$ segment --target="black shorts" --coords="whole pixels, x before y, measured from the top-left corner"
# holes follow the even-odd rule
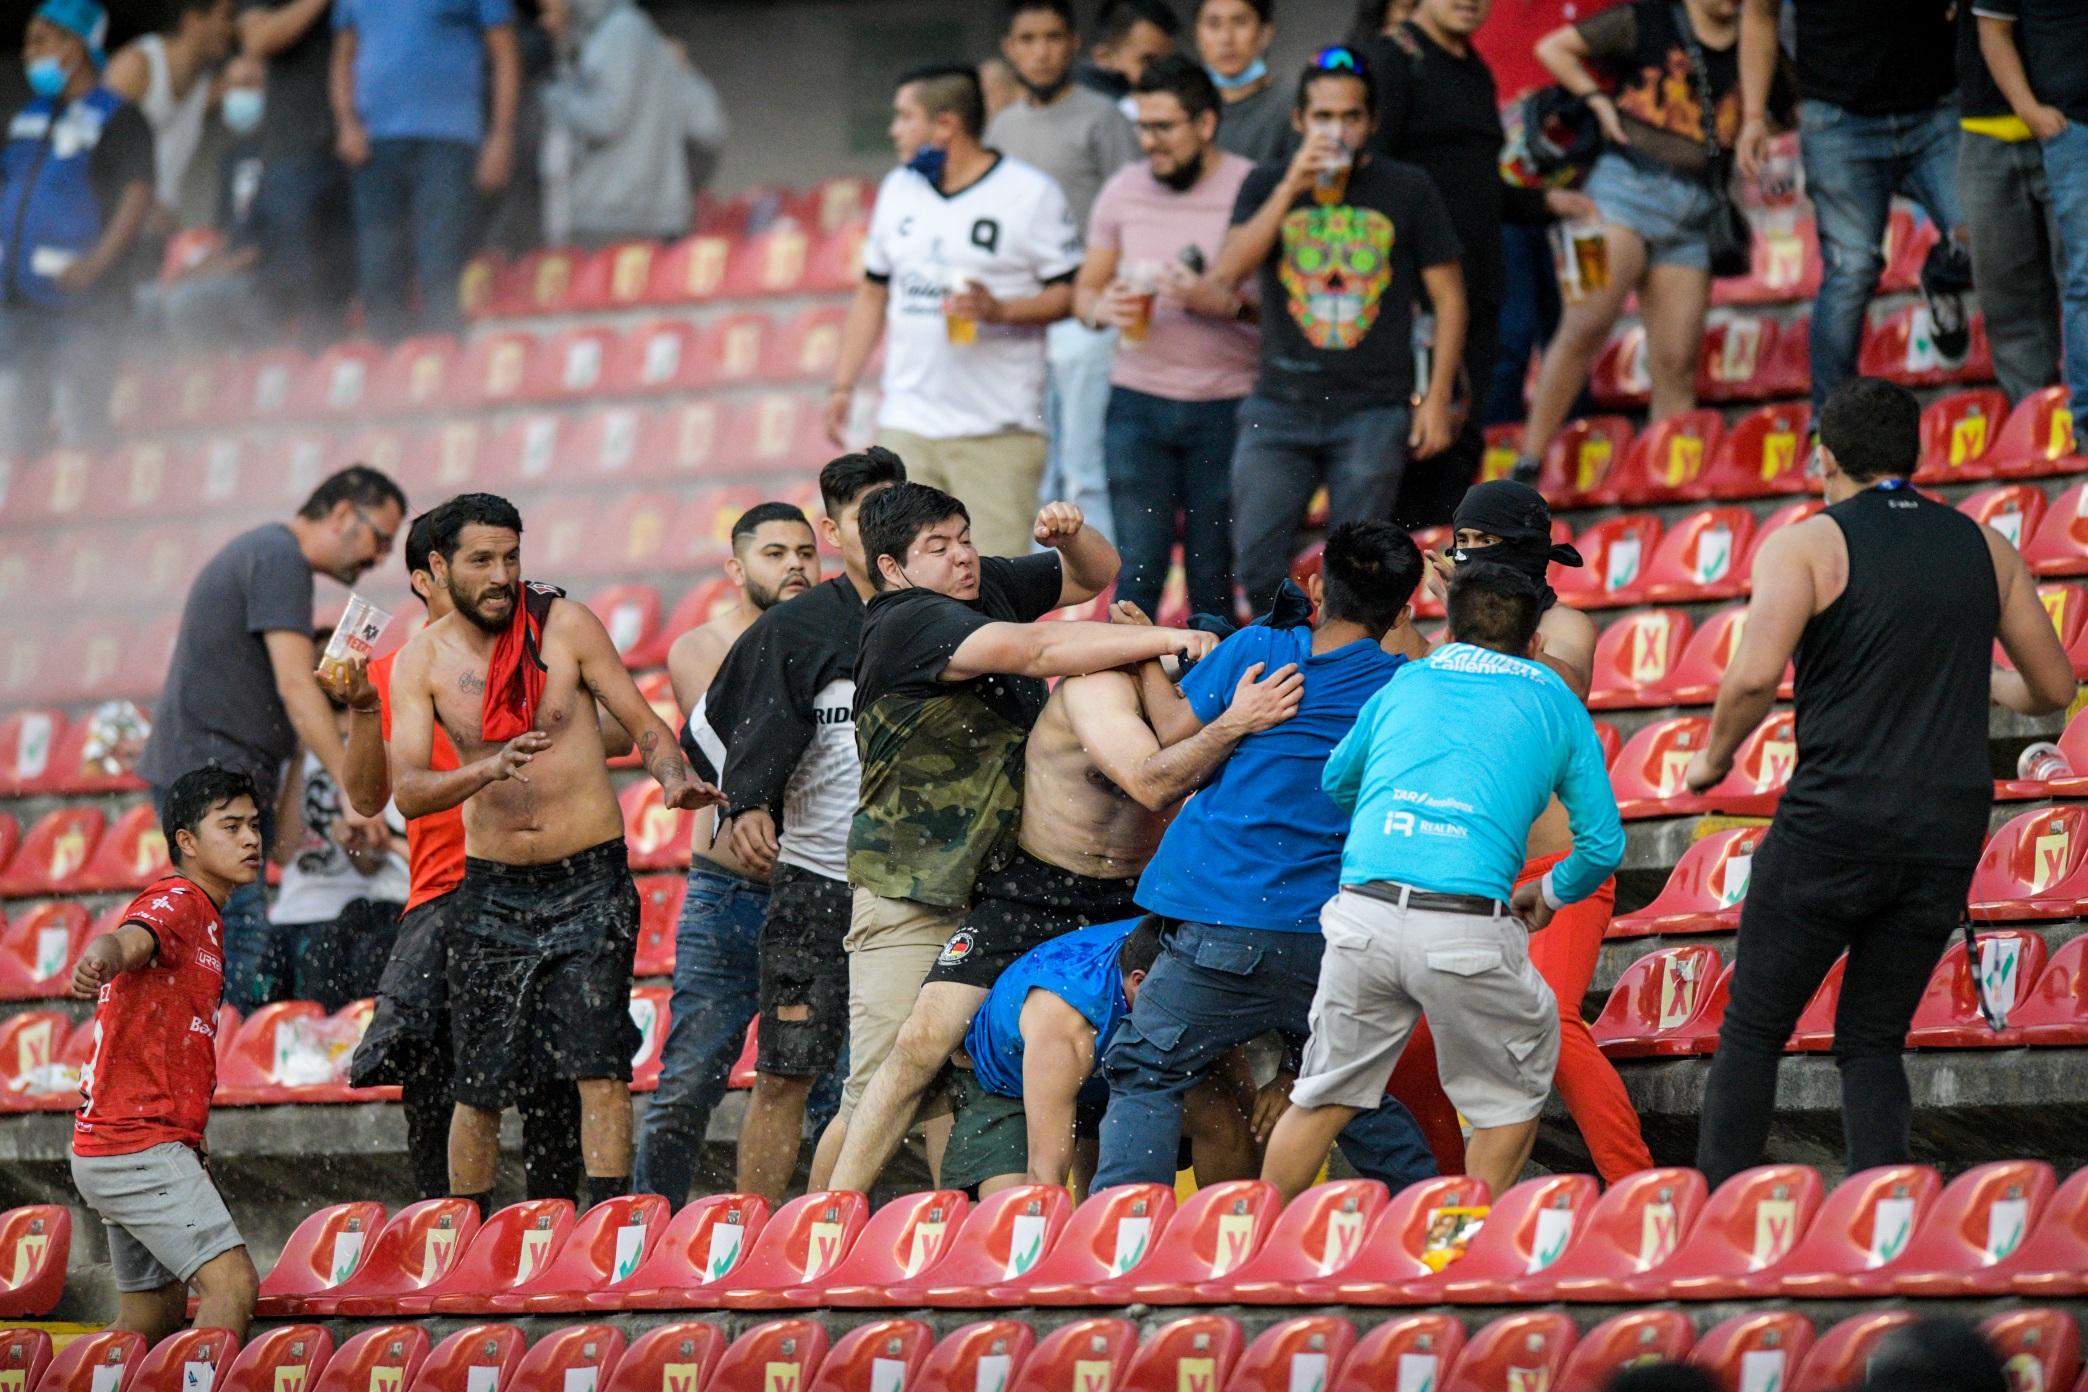
[[[1008,863],[981,876],[976,885],[973,904],[961,928],[949,939],[925,981],[950,982],[987,990],[1014,961],[1033,948],[1078,929],[1137,915],[1133,900],[1138,878],[1102,879],[1083,876],[1046,863],[1018,848]]]
[[[428,1052],[450,1053],[447,1013],[447,927],[457,896],[453,892],[415,906],[400,917],[396,938],[377,985],[375,1008],[369,1025],[351,1060],[350,1081],[353,1086],[401,1085],[420,1075]]]
[[[851,923],[852,891],[849,883],[780,862],[771,875],[769,907],[759,934],[759,1021],[757,1071],[775,1076],[818,1077],[829,1071],[840,1057],[849,1029],[849,964],[843,944]],[[780,1018],[780,1008],[806,1006],[804,1019]]]
[[[469,858],[450,918],[448,973],[458,1102],[491,1110],[514,1104],[541,1079],[629,1081],[641,1036],[628,1011],[640,912],[639,896],[629,870],[625,843],[620,837],[559,861],[521,867]]]

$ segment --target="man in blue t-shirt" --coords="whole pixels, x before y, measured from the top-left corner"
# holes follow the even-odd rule
[[[1183,806],[1143,875],[1135,902],[1168,921],[1162,955],[1103,1062],[1111,1093],[1094,1187],[1171,1180],[1184,1094],[1230,1049],[1271,1029],[1302,1039],[1321,964],[1319,910],[1336,892],[1348,817],[1320,787],[1321,767],[1366,704],[1406,660],[1385,651],[1386,636],[1404,623],[1422,563],[1411,538],[1389,522],[1343,523],[1326,540],[1321,574],[1310,581],[1319,616],[1314,628],[1254,625],[1227,638],[1184,679],[1180,704],[1147,711],[1164,744],[1180,739],[1222,711],[1243,670],[1259,662],[1269,671],[1295,663],[1304,679],[1303,701],[1291,720],[1243,739],[1214,778]],[[1345,1148],[1359,1167],[1389,1180],[1435,1172],[1405,1108],[1392,1103],[1371,1114]]]
[[[1447,605],[1455,640],[1408,668],[1375,695],[1324,766],[1323,789],[1354,816],[1340,866],[1341,891],[1321,912],[1321,928],[1343,969],[1322,976],[1311,1008],[1312,1032],[1288,1110],[1271,1139],[1263,1174],[1290,1198],[1312,1183],[1334,1137],[1359,1113],[1377,1108],[1388,1075],[1422,1013],[1429,1017],[1443,1088],[1472,1128],[1466,1170],[1500,1194],[1521,1177],[1558,1056],[1559,1025],[1553,993],[1529,961],[1528,934],[1543,928],[1556,910],[1596,892],[1621,861],[1624,840],[1599,741],[1585,708],[1558,675],[1536,660],[1541,599],[1537,582],[1500,564],[1475,561],[1458,568]],[[1529,831],[1555,792],[1566,807],[1574,849],[1541,878],[1515,887]]]

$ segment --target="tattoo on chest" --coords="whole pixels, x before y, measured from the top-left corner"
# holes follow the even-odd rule
[[[457,684],[460,691],[474,695],[482,695],[486,689],[486,679],[481,675],[468,670],[460,674]]]

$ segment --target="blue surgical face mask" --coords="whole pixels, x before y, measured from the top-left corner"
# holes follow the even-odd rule
[[[30,88],[37,97],[54,98],[63,93],[69,81],[69,76],[61,60],[52,56],[44,56],[33,60],[26,65],[26,75]]]
[[[265,113],[265,93],[259,89],[233,88],[225,92],[222,103],[222,114],[225,125],[235,135],[247,135],[259,128]]]
[[[923,145],[907,163],[906,167],[923,176],[932,184],[939,185],[946,168],[948,153],[947,149],[930,145]]]
[[[1228,77],[1213,69],[1207,71],[1215,86],[1222,90],[1234,90],[1251,85],[1266,78],[1269,70],[1265,57],[1258,57],[1236,76]]]

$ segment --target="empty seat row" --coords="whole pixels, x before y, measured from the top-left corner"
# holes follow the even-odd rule
[[[39,795],[76,796],[144,790],[132,767],[150,730],[150,713],[129,701],[116,701],[69,720],[63,712],[47,708],[18,711],[0,720],[0,798]]]
[[[25,836],[12,814],[0,813],[0,899],[139,889],[170,872],[166,842],[151,803],[137,803],[110,819],[96,806],[84,804],[61,807],[39,819]]]

